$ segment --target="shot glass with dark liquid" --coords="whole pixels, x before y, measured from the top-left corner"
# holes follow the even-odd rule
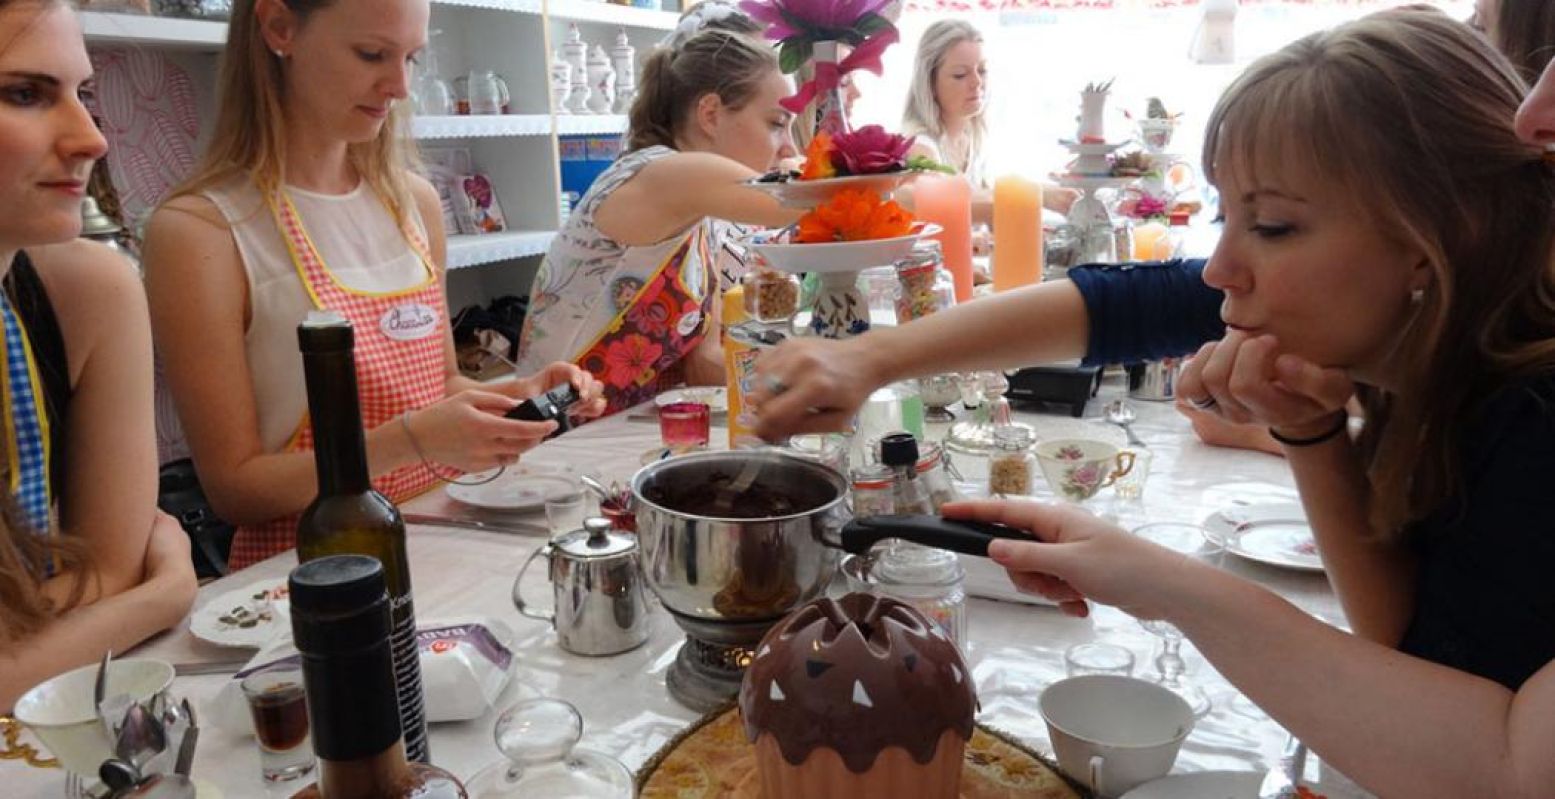
[[[241,686],[248,703],[259,747],[262,776],[267,783],[285,782],[308,774],[315,767],[315,757],[310,740],[308,714],[302,672],[297,666],[287,666],[254,673],[243,679]]]

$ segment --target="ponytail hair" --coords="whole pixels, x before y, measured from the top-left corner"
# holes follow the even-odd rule
[[[674,148],[679,134],[689,122],[696,104],[706,95],[714,94],[727,106],[738,109],[752,99],[766,75],[779,69],[774,50],[742,33],[710,28],[694,35],[678,48],[661,47],[650,55],[640,72],[637,89],[629,114],[628,152],[658,145]]]

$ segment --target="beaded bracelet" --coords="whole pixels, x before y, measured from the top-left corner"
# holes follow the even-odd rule
[[[1330,429],[1318,435],[1305,438],[1293,438],[1282,435],[1273,427],[1268,428],[1270,435],[1278,442],[1286,446],[1297,447],[1313,446],[1327,441],[1334,438],[1348,429],[1349,423],[1348,414],[1341,413],[1338,418],[1337,423]]]
[[[408,418],[411,411],[407,410],[399,416],[401,425],[416,455],[435,478],[445,483],[462,486],[479,486],[489,484],[502,476],[506,468],[506,464],[500,464],[496,472],[489,477],[475,481],[465,481],[445,477],[438,472],[437,466],[424,453],[411,430]]]

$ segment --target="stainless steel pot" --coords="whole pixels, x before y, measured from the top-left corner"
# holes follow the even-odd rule
[[[844,476],[817,462],[777,451],[739,450],[696,453],[657,462],[641,469],[631,481],[645,581],[693,639],[725,645],[754,645],[770,626],[794,608],[821,595],[837,570],[839,532],[850,516],[845,502],[848,486]],[[750,497],[736,499],[733,512],[717,518],[697,512],[714,506],[719,486],[727,485],[753,458],[762,464],[755,484],[758,491],[783,497],[795,508],[789,513],[741,518]]]

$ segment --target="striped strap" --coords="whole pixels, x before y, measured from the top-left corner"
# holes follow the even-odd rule
[[[39,393],[42,383],[28,337],[5,292],[0,291],[0,319],[3,323],[5,358],[3,388],[5,401],[4,432],[11,445],[7,449],[9,488],[35,530],[49,530],[51,497],[49,483],[50,443],[49,419]]]

